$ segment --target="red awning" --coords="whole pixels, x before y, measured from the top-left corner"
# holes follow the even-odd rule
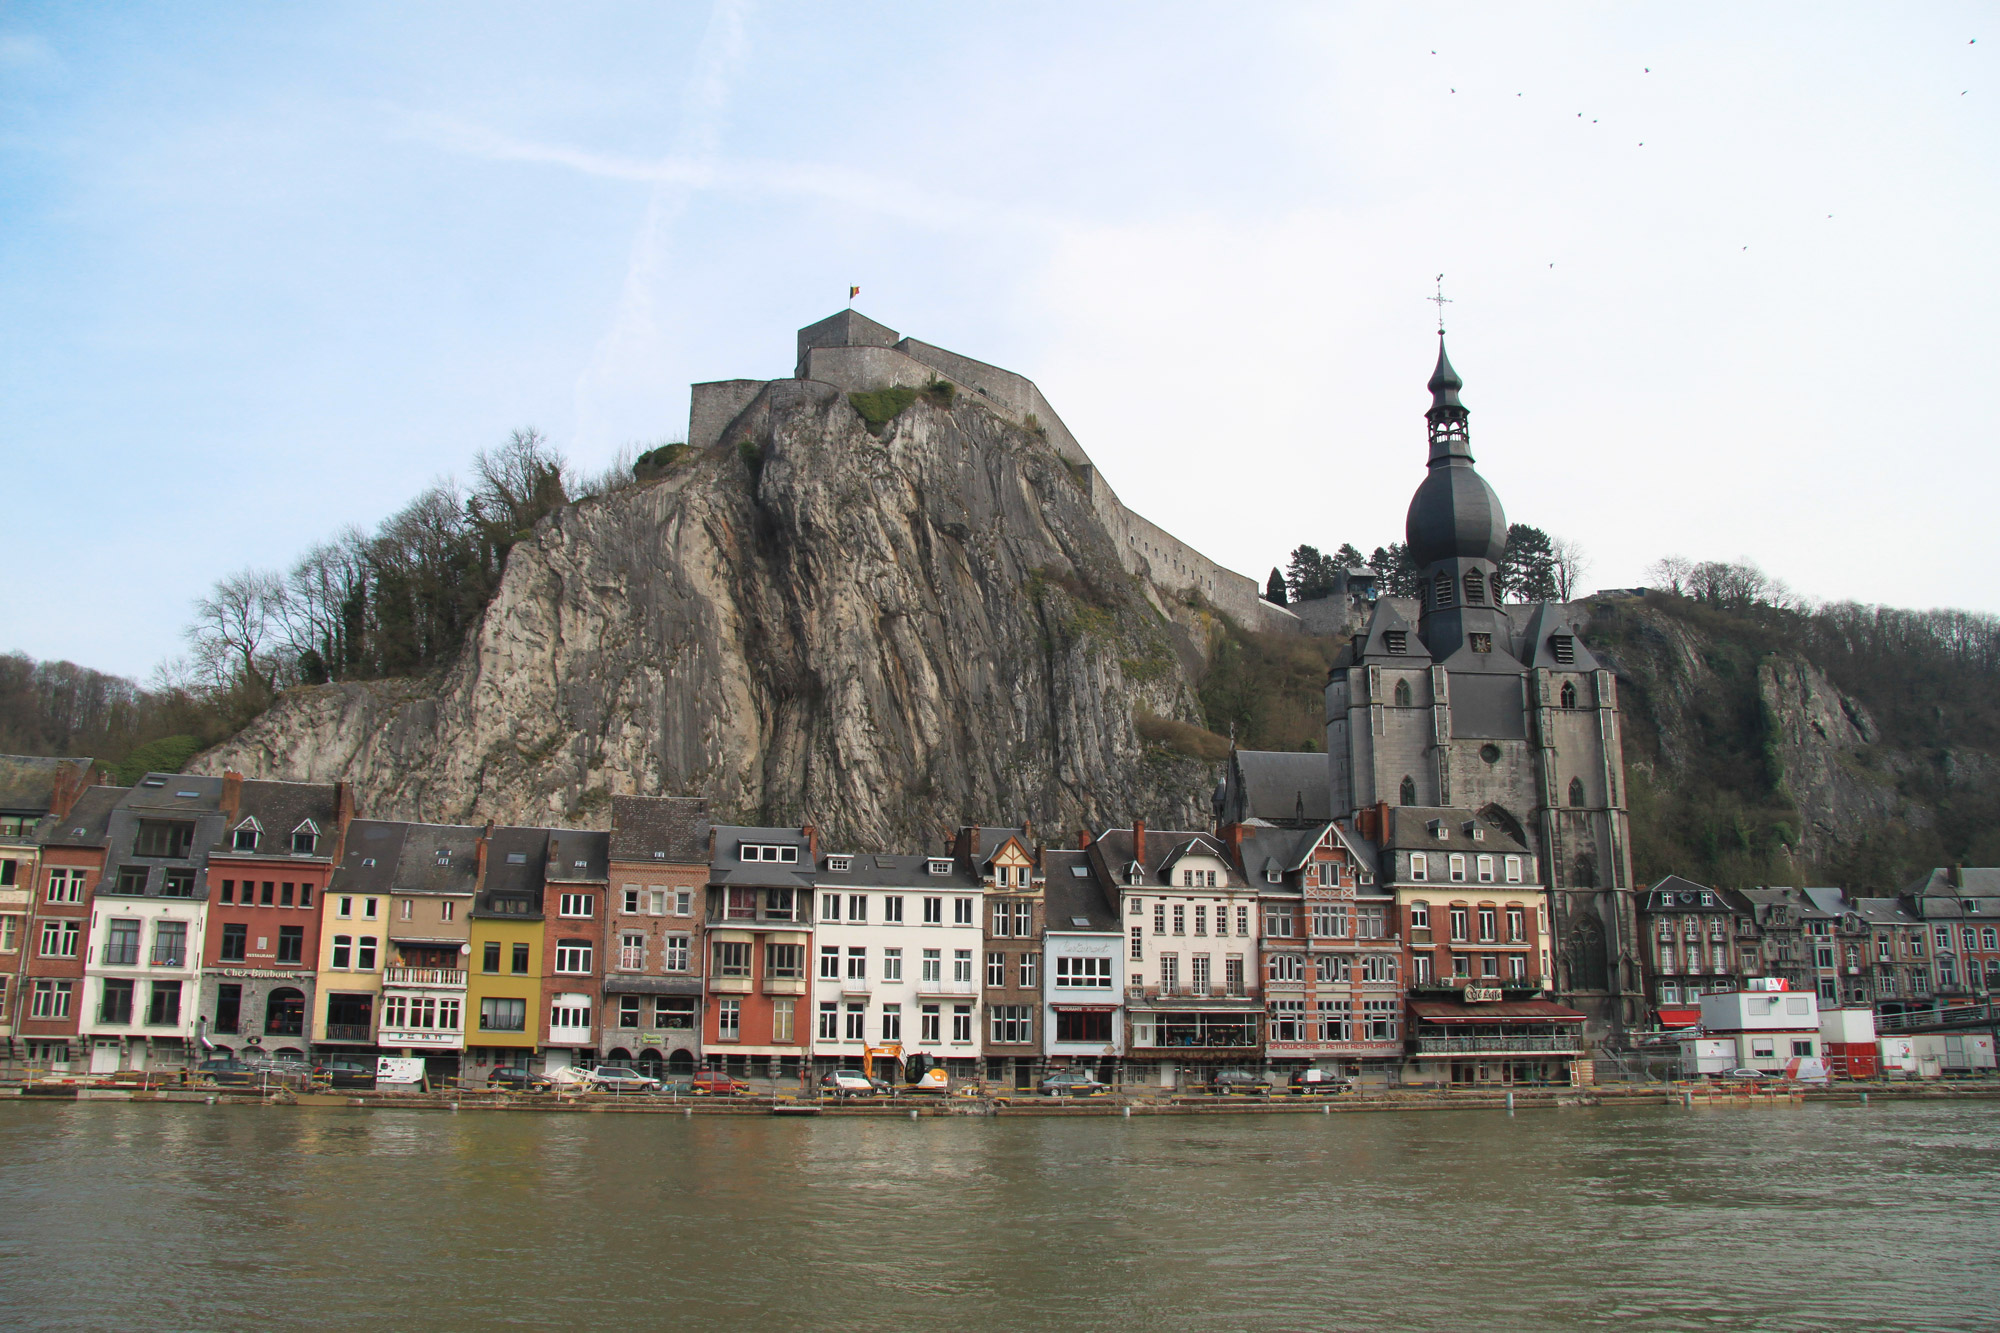
[[[1438,1023],[1551,1022],[1584,1022],[1586,1015],[1549,1001],[1527,1000],[1474,1005],[1441,1001],[1412,1001],[1410,1007],[1415,1016],[1422,1021]]]

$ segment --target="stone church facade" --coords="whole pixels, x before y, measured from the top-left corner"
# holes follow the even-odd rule
[[[1589,1015],[1598,1033],[1644,1023],[1616,680],[1589,654],[1561,603],[1504,604],[1495,582],[1508,528],[1499,499],[1474,467],[1460,381],[1441,345],[1431,388],[1429,472],[1409,505],[1405,539],[1424,580],[1420,598],[1381,598],[1330,674],[1325,694],[1330,807],[1339,818],[1379,805],[1473,810],[1534,852],[1549,895],[1559,997]]]

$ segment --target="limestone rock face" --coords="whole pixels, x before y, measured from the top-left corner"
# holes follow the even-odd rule
[[[502,586],[457,664],[439,678],[295,688],[242,733],[196,761],[196,770],[354,784],[371,817],[547,823],[594,819],[613,793],[707,794],[721,819],[820,825],[838,846],[930,848],[948,824],[1034,821],[1055,841],[1079,825],[1144,816],[1168,827],[1199,827],[1211,779],[1203,765],[1144,746],[1134,727],[1137,714],[1199,720],[1192,684],[1202,661],[1196,614],[1125,570],[1080,481],[1043,439],[970,402],[948,408],[921,397],[875,435],[838,391],[806,380],[769,384],[716,446],[657,481],[563,508],[511,551]]]

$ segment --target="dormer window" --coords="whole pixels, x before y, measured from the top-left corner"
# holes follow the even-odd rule
[[[1551,647],[1557,664],[1565,666],[1574,665],[1575,655],[1574,636],[1567,633],[1559,633],[1551,636]]]
[[[293,830],[291,836],[291,850],[294,854],[309,855],[315,851],[319,830],[310,820],[303,823]]]
[[[232,836],[232,850],[239,852],[251,852],[255,850],[257,841],[257,830],[251,826],[244,826],[235,830]]]
[[[1407,631],[1401,630],[1389,630],[1384,633],[1384,646],[1386,651],[1391,654],[1401,655],[1407,653]]]
[[[653,859],[658,860],[666,860],[666,852],[662,850],[657,850],[652,853]]]
[[[769,862],[796,863],[798,859],[798,848],[794,845],[746,844],[739,846],[739,859],[745,862],[764,861]]]
[[[828,856],[827,863],[828,871],[845,872],[851,868],[851,857],[843,855]]]

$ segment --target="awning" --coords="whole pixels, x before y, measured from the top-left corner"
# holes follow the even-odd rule
[[[1529,1000],[1471,1005],[1456,1002],[1434,1001],[1410,1001],[1410,1008],[1415,1017],[1424,1022],[1468,1024],[1504,1022],[1583,1023],[1587,1017],[1582,1013],[1548,1001]]]

